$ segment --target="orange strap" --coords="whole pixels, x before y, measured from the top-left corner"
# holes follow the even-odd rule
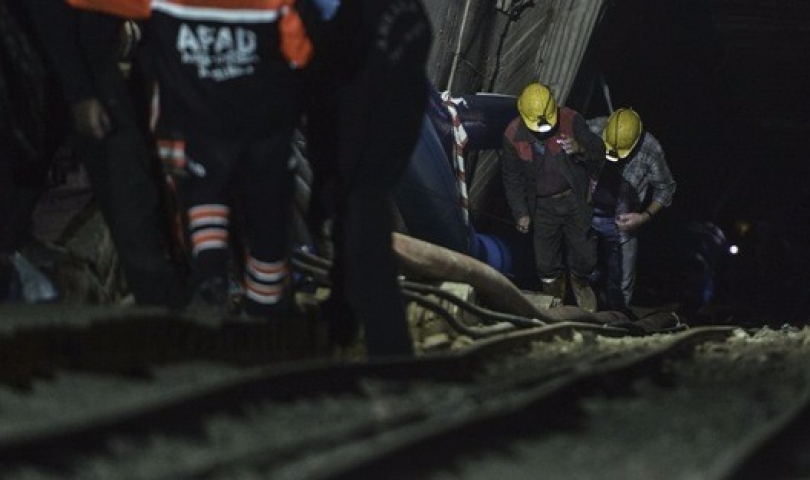
[[[151,12],[151,0],[67,0],[68,4],[75,8],[100,12],[130,19],[144,19],[149,17]]]
[[[302,20],[294,6],[294,0],[283,0],[282,16],[279,22],[280,51],[285,58],[289,63],[291,68],[301,68],[307,65],[311,58],[313,53],[313,46]]]

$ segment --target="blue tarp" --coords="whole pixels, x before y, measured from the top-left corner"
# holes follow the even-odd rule
[[[465,223],[458,184],[451,162],[454,141],[452,117],[442,103],[440,95],[436,92],[430,98],[419,139],[408,167],[395,194],[395,200],[409,235],[452,250],[469,255],[488,264],[504,274],[510,274],[512,269],[512,255],[509,247],[503,240],[491,235],[476,232],[473,226]],[[471,95],[462,97],[465,101],[456,106],[460,120],[468,135],[467,152],[483,149],[500,149],[503,131],[510,120],[517,115],[514,97],[498,95]]]

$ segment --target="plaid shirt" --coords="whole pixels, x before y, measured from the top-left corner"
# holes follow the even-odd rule
[[[641,145],[637,146],[631,156],[627,159],[622,171],[622,176],[637,194],[637,199],[625,199],[619,198],[620,202],[625,202],[631,206],[631,211],[634,211],[633,206],[640,207],[651,192],[650,202],[654,201],[665,207],[671,204],[677,185],[669,169],[662,146],[659,142],[650,132],[645,130]],[[589,129],[601,137],[608,117],[597,117],[587,121]]]

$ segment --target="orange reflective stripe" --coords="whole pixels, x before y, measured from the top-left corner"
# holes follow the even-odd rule
[[[192,240],[195,245],[213,241],[218,242],[225,242],[228,237],[228,232],[225,230],[208,229],[203,231],[197,232],[192,233]]]
[[[191,221],[203,221],[209,218],[209,222],[218,222],[219,219],[228,218],[229,213],[229,209],[227,206],[218,204],[207,204],[193,207],[189,209],[188,214]]]
[[[68,4],[75,8],[100,12],[131,19],[144,19],[150,17],[151,5],[151,0],[67,0]]]
[[[279,23],[280,43],[280,51],[292,68],[301,68],[307,65],[313,54],[313,46],[311,41],[307,34],[302,20],[294,6],[294,0],[283,0],[286,6]]]

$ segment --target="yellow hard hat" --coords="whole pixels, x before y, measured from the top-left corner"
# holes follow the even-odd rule
[[[518,110],[525,124],[531,131],[544,133],[550,131],[556,126],[557,120],[557,107],[556,102],[551,92],[547,86],[539,83],[532,83],[526,86],[518,98],[517,103]]]
[[[609,117],[602,136],[605,143],[607,153],[606,158],[611,161],[616,161],[627,157],[633,150],[640,138],[643,130],[643,126],[639,114],[630,108],[620,108],[612,113]]]

